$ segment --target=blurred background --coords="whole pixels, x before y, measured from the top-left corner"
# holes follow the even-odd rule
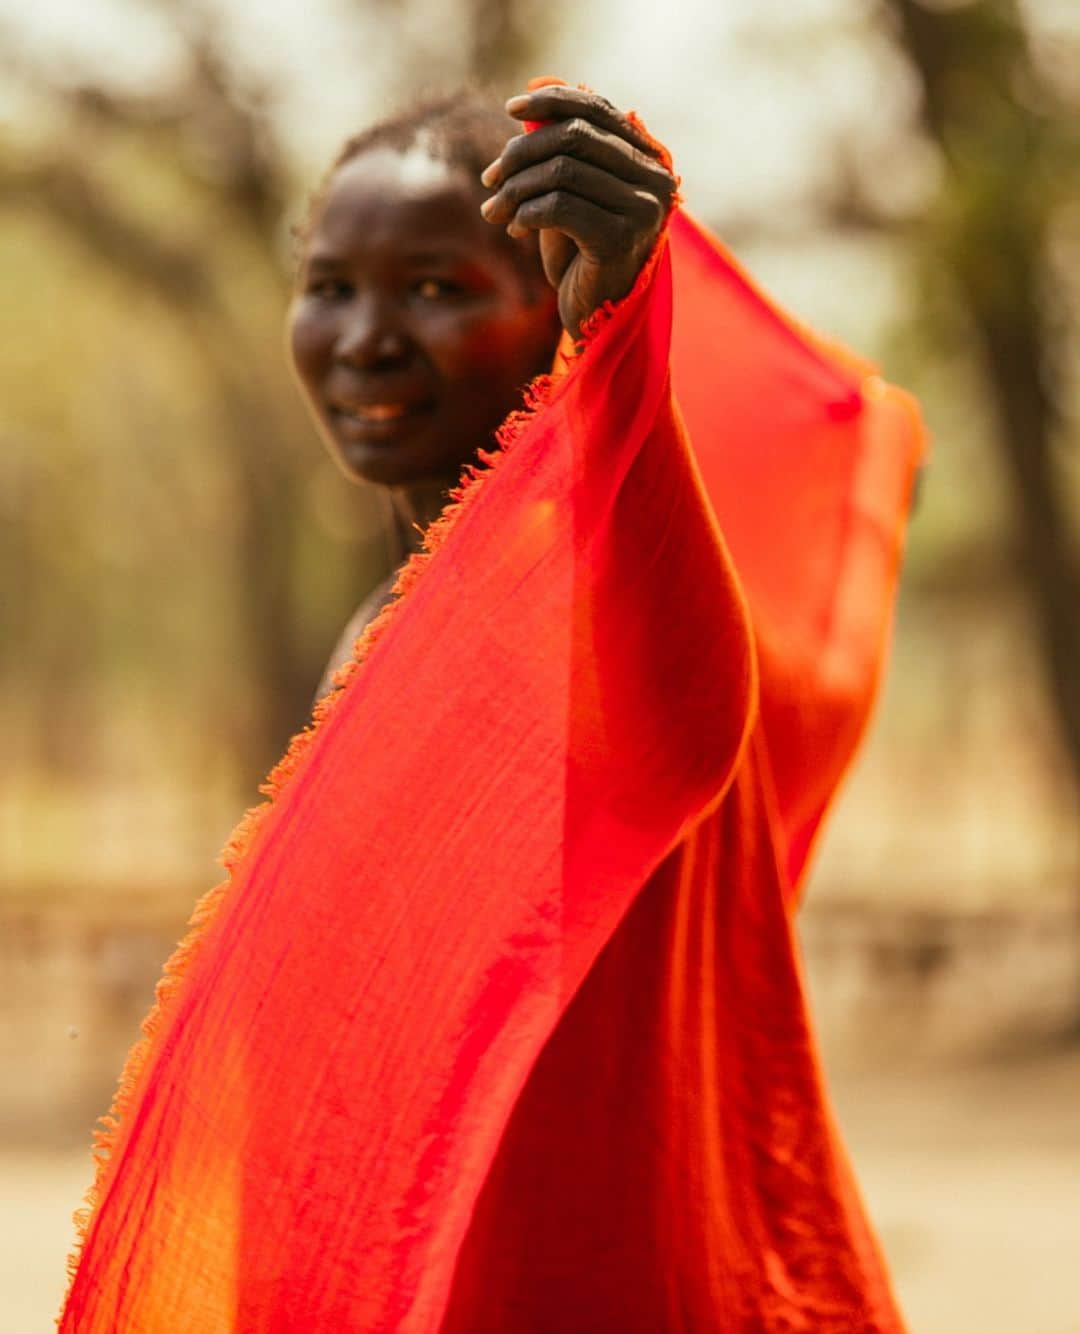
[[[349,612],[386,570],[389,553],[373,496],[341,479],[309,427],[285,362],[282,326],[292,269],[289,228],[343,137],[416,94],[478,77],[506,97],[539,72],[584,81],[644,118],[674,152],[687,199],[768,290],[807,322],[871,355],[921,399],[933,433],[933,455],[913,525],[891,669],[872,735],[834,816],[801,919],[815,1011],[838,1110],[913,1331],[1080,1332],[1074,1268],[1080,1249],[1080,451],[1080,6],[1073,0],[608,0],[278,0],[272,7],[249,0],[0,0],[0,322],[0,643],[0,851],[0,1330],[49,1330],[60,1297],[72,1212],[90,1178],[88,1138],[195,898],[221,876],[214,859],[262,776],[306,717],[324,661]]]

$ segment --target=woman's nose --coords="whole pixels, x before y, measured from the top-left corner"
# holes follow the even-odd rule
[[[353,365],[366,368],[404,359],[408,352],[408,338],[385,304],[373,295],[364,295],[355,299],[341,323],[335,349],[336,357]]]

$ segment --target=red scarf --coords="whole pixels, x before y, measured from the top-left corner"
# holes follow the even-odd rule
[[[632,293],[598,322],[581,356],[503,431],[503,447],[474,472],[400,579],[400,595],[362,637],[346,680],[269,780],[269,801],[242,825],[228,856],[229,881],[207,897],[159,987],[159,1003],[125,1072],[61,1326],[62,1331],[457,1332],[900,1330],[902,1326],[823,1094],[791,920],[809,846],[864,726],[885,650],[909,491],[923,436],[912,402],[851,357],[823,347],[764,300],[709,235],[678,211]]]

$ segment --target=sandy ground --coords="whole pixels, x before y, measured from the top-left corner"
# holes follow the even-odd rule
[[[858,1176],[887,1255],[904,1312],[914,1334],[1080,1334],[1080,1053],[1075,1050],[973,1069],[836,1081],[834,1093]]]
[[[988,1067],[922,1073],[850,1076],[835,1081],[835,1096],[858,1173],[892,1267],[901,1300],[914,1334],[1080,1334],[1080,1052],[1044,1054]],[[0,1152],[0,1334],[36,1334],[49,1331],[64,1284],[64,1259],[70,1239],[69,1215],[89,1178],[86,1153]]]

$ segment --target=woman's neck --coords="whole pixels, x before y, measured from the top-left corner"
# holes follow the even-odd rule
[[[455,479],[434,479],[394,488],[389,492],[395,531],[398,541],[401,560],[422,547],[423,532],[443,509],[447,501],[447,493],[455,484]]]

